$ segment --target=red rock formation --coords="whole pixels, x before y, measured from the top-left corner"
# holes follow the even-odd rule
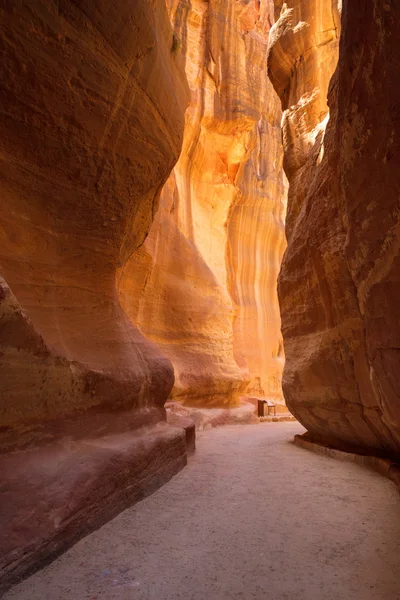
[[[276,281],[285,242],[284,232],[285,190],[281,167],[280,120],[279,102],[266,75],[267,42],[272,14],[269,2],[212,0],[188,3],[181,0],[169,0],[174,28],[177,54],[183,53],[191,94],[191,102],[187,111],[182,154],[161,196],[160,207],[146,242],[122,268],[120,291],[124,308],[146,337],[153,340],[172,361],[175,371],[174,399],[196,406],[234,406],[250,384],[250,392],[274,397],[282,404],[281,381],[283,358]]]
[[[397,374],[400,352],[399,300],[400,234],[399,171],[397,167],[399,127],[399,44],[400,6],[392,0],[365,2],[358,0],[344,2],[338,68],[330,84],[329,98],[330,120],[326,100],[328,85],[337,59],[338,21],[334,2],[291,1],[275,3],[282,13],[272,33],[269,60],[270,76],[281,99],[284,112],[285,167],[290,181],[287,226],[288,248],[283,262],[279,288],[287,363],[284,376],[284,391],[289,408],[308,429],[312,438],[338,446],[351,445],[396,456],[400,455],[400,391]]]
[[[115,280],[116,272],[143,243],[157,207],[159,192],[180,153],[187,93],[184,73],[172,51],[173,34],[163,0],[55,2],[33,2],[3,3],[0,9],[1,35],[1,71],[0,136],[1,151],[0,252],[0,366],[1,532],[1,570],[5,584],[60,549],[170,477],[186,463],[184,431],[166,426],[163,405],[174,382],[172,366],[168,359],[134,327],[120,306]]]
[[[169,418],[187,431],[166,424],[164,404],[169,394],[190,405],[234,406],[249,383],[252,393],[279,397],[283,357],[275,283],[283,248],[284,190],[279,142],[279,105],[266,78],[267,38],[275,16],[278,20],[270,34],[269,73],[284,108],[283,131],[286,171],[290,180],[289,243],[279,284],[287,357],[285,392],[290,407],[315,439],[337,445],[349,444],[397,455],[400,448],[400,415],[397,373],[400,333],[398,319],[400,214],[396,163],[399,122],[397,39],[400,11],[393,0],[345,3],[338,71],[331,82],[339,53],[339,8],[329,0],[291,0],[274,2],[251,0],[192,0],[147,0],[21,1],[0,7],[2,62],[0,118],[1,167],[0,240],[0,495],[3,538],[0,567],[5,586],[168,479],[186,462],[185,436],[192,448],[193,427],[176,403]],[[183,68],[184,64],[192,98],[183,122],[188,95]],[[227,413],[216,409],[215,422],[222,423]],[[183,141],[183,152],[171,175]]]

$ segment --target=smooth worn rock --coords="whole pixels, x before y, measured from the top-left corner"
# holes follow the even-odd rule
[[[225,407],[238,405],[240,396],[249,388],[252,392],[274,398],[282,404],[281,377],[284,360],[276,284],[281,258],[285,247],[284,224],[286,197],[280,138],[280,104],[266,75],[267,42],[273,11],[269,2],[213,0],[188,3],[182,0],[169,0],[170,15],[174,26],[175,54],[183,57],[191,94],[191,100],[186,115],[182,154],[161,194],[160,207],[145,243],[122,268],[120,289],[124,308],[144,335],[155,342],[174,365],[175,381],[172,396],[186,405],[201,407]]]
[[[21,575],[26,575],[47,563],[83,536],[98,528],[125,509],[156,490],[187,464],[187,453],[184,430],[161,423],[150,428],[114,434],[79,440],[61,440],[32,449],[28,452],[14,452],[0,455],[0,468],[2,480],[0,529],[2,533],[1,549],[3,566],[0,591],[19,580]]]
[[[173,426],[182,428],[185,432],[186,450],[189,455],[194,454],[196,446],[196,426],[194,421],[185,412],[178,410],[171,410],[171,405],[177,405],[181,409],[181,405],[177,403],[173,403],[169,402],[166,407],[167,422]]]
[[[157,444],[147,443],[139,428],[155,426],[166,418],[163,406],[174,383],[173,368],[167,357],[135,327],[120,306],[115,274],[143,243],[157,208],[159,193],[180,153],[188,93],[182,64],[171,51],[173,33],[163,0],[117,0],[54,1],[4,2],[0,8],[1,79],[0,128],[0,442],[1,462],[0,511],[3,518],[0,570],[5,585],[60,550],[181,468],[186,460],[182,430],[163,425],[157,432]],[[123,450],[116,441],[121,435],[130,438]]]
[[[285,168],[290,181],[287,222],[288,248],[284,258],[279,284],[283,334],[287,360],[284,377],[284,394],[290,410],[307,428],[312,439],[340,447],[345,444],[396,457],[400,457],[400,392],[398,376],[400,337],[399,305],[400,299],[400,221],[398,152],[400,86],[398,29],[400,25],[400,5],[392,0],[382,2],[344,1],[339,57],[337,53],[339,30],[336,2],[291,1],[275,3],[281,15],[272,32],[269,53],[269,74],[284,108]],[[337,71],[332,78],[338,56]]]
[[[248,402],[241,401],[240,405],[229,408],[202,408],[198,407],[184,406],[180,403],[175,401],[168,401],[165,406],[167,413],[167,421],[177,426],[181,426],[180,422],[188,421],[194,423],[196,430],[201,431],[228,425],[249,424],[258,424],[259,420],[254,409],[254,405]]]

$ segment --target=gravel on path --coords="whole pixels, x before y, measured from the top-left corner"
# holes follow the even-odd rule
[[[228,426],[204,432],[198,437],[196,453],[187,467],[157,492],[124,512],[100,529],[79,542],[53,563],[8,592],[6,600],[281,600],[400,600],[400,502],[395,486],[380,475],[354,464],[338,461],[314,454],[293,444],[293,435],[305,431],[298,423],[272,423],[259,425]]]

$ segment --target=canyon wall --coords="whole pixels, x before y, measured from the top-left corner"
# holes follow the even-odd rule
[[[399,194],[400,182],[398,141],[400,133],[399,108],[400,91],[398,58],[400,47],[397,33],[400,25],[400,6],[393,0],[378,1],[348,0],[343,2],[339,53],[340,2],[289,0],[275,3],[277,21],[271,33],[269,53],[269,75],[282,102],[285,168],[289,181],[287,228],[288,247],[283,262],[279,283],[279,292],[286,359],[283,386],[287,404],[315,440],[341,447],[357,446],[360,450],[400,457],[400,389],[397,375],[400,355],[400,207]]]
[[[174,52],[184,57],[191,98],[186,115],[182,154],[161,194],[159,210],[144,244],[121,268],[119,288],[124,309],[145,336],[155,342],[174,364],[175,380],[172,397],[188,405],[201,406],[235,406],[244,392],[273,398],[282,405],[281,376],[284,362],[276,284],[281,258],[285,247],[284,224],[286,193],[282,169],[282,152],[280,140],[280,103],[266,75],[268,34],[273,18],[273,2],[220,0],[200,1],[169,0],[168,5],[174,29]]]
[[[187,462],[183,430],[166,425],[164,404],[174,383],[173,366],[166,356],[134,326],[121,307],[115,277],[121,285],[121,269],[143,243],[157,208],[160,191],[180,153],[185,111],[189,96],[181,58],[173,54],[173,33],[164,0],[58,1],[3,3],[0,9],[1,36],[0,171],[0,492],[2,539],[0,565],[2,582],[5,586],[168,479]]]

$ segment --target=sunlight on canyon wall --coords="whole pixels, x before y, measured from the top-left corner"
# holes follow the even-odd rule
[[[188,2],[170,0],[170,14],[174,29],[174,45],[171,49],[177,62],[184,62],[192,99],[186,114],[184,140],[181,156],[161,194],[160,205],[148,237],[140,250],[132,256],[121,272],[120,293],[125,310],[146,337],[154,341],[171,360],[175,370],[174,398],[189,404],[204,406],[237,405],[240,396],[246,393],[273,398],[282,404],[281,377],[284,361],[276,283],[282,255],[285,248],[284,221],[286,206],[286,190],[282,167],[279,101],[266,75],[268,36],[274,8],[268,3],[213,0],[209,2]]]

